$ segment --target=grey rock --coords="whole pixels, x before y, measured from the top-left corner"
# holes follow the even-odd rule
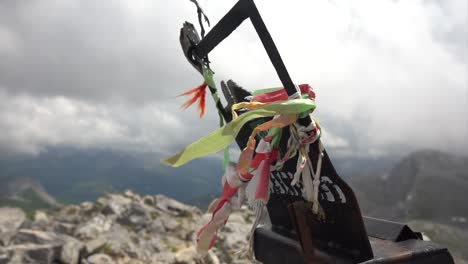
[[[132,201],[130,198],[120,195],[109,195],[109,200],[103,204],[104,206],[102,210],[102,213],[106,215],[113,214],[119,216],[121,216],[128,208]]]
[[[8,247],[7,250],[11,252],[11,258],[10,263],[34,263],[39,264],[43,263],[45,264],[51,263],[57,258],[60,253],[61,249],[61,245],[53,244],[48,244],[42,245],[27,243],[28,244],[15,245]]]
[[[47,260],[43,263],[49,263],[54,259],[58,259],[65,263],[75,264],[79,262],[79,254],[83,247],[82,243],[74,238],[67,236],[67,235],[50,232],[36,230],[20,229],[16,235],[12,238],[11,242],[12,246],[8,247],[7,250],[15,252],[14,255],[22,255],[21,259],[26,262],[31,260],[33,264],[38,262],[36,261]]]
[[[102,206],[100,207],[107,205],[109,201],[109,198],[107,197],[99,197],[96,201],[96,205],[98,206]]]
[[[123,225],[130,226],[131,226],[137,230],[139,230],[144,227],[148,224],[151,223],[152,218],[150,213],[148,209],[143,205],[138,203],[132,203],[129,208],[122,216],[117,219],[117,222]]]
[[[87,262],[90,264],[113,264],[115,263],[110,256],[109,256],[105,254],[96,254],[92,255],[87,258]]]
[[[219,235],[219,241],[217,242],[217,246],[220,250],[218,256],[222,262],[233,263],[246,263],[244,262],[237,262],[240,261],[249,260],[250,261],[246,253],[248,252],[248,236],[251,226],[250,224],[246,224],[243,215],[241,216],[238,214],[241,213],[237,211],[232,214],[233,217],[233,221],[228,221],[226,225],[220,230]],[[237,253],[242,252],[242,255]]]
[[[179,250],[175,255],[175,263],[180,264],[195,264],[198,257],[198,254],[194,246]]]
[[[163,195],[156,195],[155,198],[156,203],[156,207],[162,210],[163,211],[175,216],[185,217],[194,214],[201,214],[201,212],[198,208],[191,206],[186,205],[175,200],[169,198]]]
[[[5,251],[0,248],[0,264],[8,264],[6,263],[10,262],[11,258],[11,254],[10,253]]]
[[[25,222],[26,218],[25,213],[21,209],[17,208],[3,207],[5,208],[0,208],[0,245],[5,246],[9,244],[11,238],[21,226]]]
[[[60,208],[59,212],[55,215],[55,220],[58,221],[66,223],[76,224],[80,223],[83,219],[83,217],[80,206],[75,205],[68,205]]]
[[[212,251],[209,251],[205,257],[203,259],[204,263],[207,264],[220,264],[220,261],[216,254]]]
[[[136,240],[134,231],[121,225],[117,223],[112,226],[110,230],[102,234],[102,238],[106,240],[106,244],[103,249],[103,252],[112,256],[144,255],[145,253],[140,250],[139,246],[135,244]]]
[[[73,238],[67,238],[62,248],[59,259],[61,261],[64,263],[71,264],[75,264],[79,263],[80,253],[82,251],[83,247],[83,243]]]
[[[58,233],[61,233],[69,235],[73,235],[75,231],[76,227],[76,225],[74,224],[58,222],[54,226],[54,231]]]
[[[30,243],[40,245],[60,245],[63,241],[60,236],[52,232],[48,232],[44,231],[27,229],[20,229],[11,240],[11,244],[16,245],[26,244]]]
[[[8,246],[10,244],[11,236],[12,238],[15,234],[15,232],[9,231],[11,232],[6,232],[0,233],[0,246]]]
[[[124,196],[131,199],[135,201],[136,200],[141,200],[141,197],[137,194],[136,194],[130,190],[127,190],[124,192]]]
[[[93,203],[86,201],[87,202],[82,202],[80,205],[81,209],[84,211],[91,211],[94,207]]]
[[[6,263],[11,264],[23,264],[25,263],[24,258],[25,260],[25,256],[24,252],[19,251],[13,252],[15,251],[12,251],[9,257],[9,258]]]
[[[146,195],[143,199],[143,203],[148,206],[154,206],[156,205],[156,201],[154,197],[152,196],[147,195],[147,197]]]
[[[159,254],[165,251],[167,251],[167,249],[164,244],[161,240],[160,238],[151,236],[149,236],[144,239],[140,241],[139,246],[143,251],[151,253],[148,257],[151,258],[151,255]]]
[[[166,230],[170,230],[168,231],[175,230],[180,225],[178,221],[173,218],[169,217],[165,218],[164,218],[163,222],[162,222]]]
[[[172,263],[176,262],[174,253],[167,251],[165,251],[158,254],[153,255],[151,258],[151,263],[160,264]]]
[[[149,231],[153,233],[161,234],[165,232],[166,230],[165,226],[162,221],[162,220],[158,218],[154,221],[152,221],[148,228]]]
[[[48,216],[45,212],[39,210],[35,212],[34,219],[31,225],[32,228],[35,229],[39,229],[44,230],[51,226],[50,225],[50,220]]]
[[[99,214],[95,216],[92,219],[85,223],[77,227],[76,231],[75,232],[75,236],[81,239],[92,239],[96,237],[100,234],[107,231],[111,228],[112,224],[112,220],[105,217],[104,215]]]
[[[85,242],[84,248],[84,252],[83,253],[86,257],[97,252],[98,251],[106,245],[106,240],[102,237],[98,237],[98,238]]]

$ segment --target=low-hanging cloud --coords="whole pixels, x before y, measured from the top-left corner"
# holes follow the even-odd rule
[[[68,144],[85,147],[90,146],[115,147],[136,150],[172,152],[216,127],[216,114],[212,110],[205,120],[199,121],[195,111],[180,111],[177,105],[183,101],[174,96],[200,83],[201,79],[184,59],[178,41],[179,28],[184,20],[196,21],[195,7],[188,1],[61,1],[41,0],[37,1],[4,1],[0,4],[0,147],[4,152],[37,153],[50,145]],[[468,148],[468,99],[467,4],[465,0],[439,1],[320,1],[256,1],[293,79],[298,82],[312,84],[318,93],[317,115],[325,129],[324,138],[326,144],[341,153],[382,154],[400,149],[437,148],[464,154]],[[280,84],[252,27],[246,22],[231,36],[212,52],[211,58],[217,79],[233,78],[248,89],[276,86]],[[213,23],[218,21],[236,1],[201,1]]]
[[[0,148],[9,150],[13,153],[37,154],[51,146],[64,145],[70,145],[82,148],[91,147],[112,147],[121,149],[146,152],[155,150],[163,152],[171,151],[174,145],[171,141],[177,142],[183,140],[184,136],[183,130],[184,124],[173,114],[167,111],[167,106],[163,104],[155,104],[133,109],[120,105],[109,105],[91,104],[87,102],[60,96],[53,97],[39,98],[27,95],[12,96],[0,91],[0,101],[4,102],[0,106],[0,126],[4,132],[0,134]]]

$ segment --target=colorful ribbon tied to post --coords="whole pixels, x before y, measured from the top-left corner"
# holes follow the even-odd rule
[[[302,97],[298,99],[288,99],[286,91],[282,88],[265,89],[254,93],[250,102],[244,102],[233,105],[232,109],[233,121],[191,144],[177,154],[163,161],[170,166],[178,167],[194,159],[215,153],[228,147],[235,139],[239,132],[246,123],[258,118],[271,117],[271,119],[257,126],[252,132],[248,140],[247,145],[242,151],[237,163],[229,163],[223,178],[223,194],[212,207],[212,219],[197,233],[197,250],[205,252],[214,245],[217,232],[227,221],[232,210],[241,206],[246,198],[250,204],[258,203],[265,205],[268,201],[270,186],[270,170],[280,169],[285,161],[299,155],[297,169],[293,182],[294,184],[301,180],[312,182],[303,184],[310,187],[311,191],[306,195],[308,200],[316,200],[315,185],[310,176],[312,166],[307,154],[309,145],[320,138],[320,127],[314,119],[307,127],[302,126],[296,122],[299,118],[307,116],[315,109],[315,93],[308,84],[299,85]],[[283,129],[289,126],[290,134],[287,149],[284,155],[279,156],[279,143],[281,139]],[[266,131],[266,135],[257,142],[258,134]],[[238,116],[237,111],[241,109],[247,111]],[[314,174],[320,173],[318,168]]]

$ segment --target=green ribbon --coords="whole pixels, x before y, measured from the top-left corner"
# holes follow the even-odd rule
[[[315,108],[315,102],[308,99],[295,99],[268,104],[262,107],[248,112],[241,115],[236,119],[230,122],[224,126],[212,132],[208,135],[194,142],[177,154],[160,162],[173,167],[178,167],[194,159],[215,153],[229,146],[235,139],[235,138],[243,126],[250,121],[258,118],[269,117],[281,114],[298,114]]]
[[[203,75],[204,79],[208,86],[215,88],[216,86],[215,82],[213,77],[214,73],[211,69],[205,66],[203,68]]]
[[[274,88],[269,88],[259,89],[252,92],[253,97],[254,96],[257,96],[263,94],[277,91],[282,89],[284,88],[278,87]]]
[[[216,85],[214,79],[214,72],[209,68],[205,66],[203,68],[203,76],[205,81],[210,88],[213,88],[215,91],[211,93],[212,97],[216,104],[220,103],[220,99],[217,92],[216,93]],[[230,161],[230,156],[228,147],[227,146],[224,150],[223,169],[226,170],[228,165]],[[219,126],[222,127],[224,126],[224,119],[221,112],[218,109],[219,121]]]

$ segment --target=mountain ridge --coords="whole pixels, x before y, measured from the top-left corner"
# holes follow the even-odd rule
[[[86,149],[60,148],[51,148],[37,156],[27,156],[5,160],[0,160],[0,181],[17,177],[27,177],[35,179],[42,184],[47,192],[60,201],[66,203],[77,203],[89,200],[94,200],[106,193],[113,192],[121,192],[128,188],[144,194],[158,193],[175,196],[179,200],[189,203],[196,203],[198,198],[204,196],[208,193],[217,194],[221,188],[222,162],[214,159],[201,159],[188,164],[181,168],[176,169],[159,164],[162,154],[152,153],[131,153],[118,151],[98,149]]]
[[[25,191],[32,191],[37,194],[39,198],[52,207],[60,206],[60,203],[56,201],[56,199],[47,193],[43,186],[36,180],[32,178],[24,177],[13,177],[15,178],[6,179],[2,180],[2,184],[0,187],[0,200],[5,200],[6,199],[10,200],[23,201],[24,197],[20,194]]]

